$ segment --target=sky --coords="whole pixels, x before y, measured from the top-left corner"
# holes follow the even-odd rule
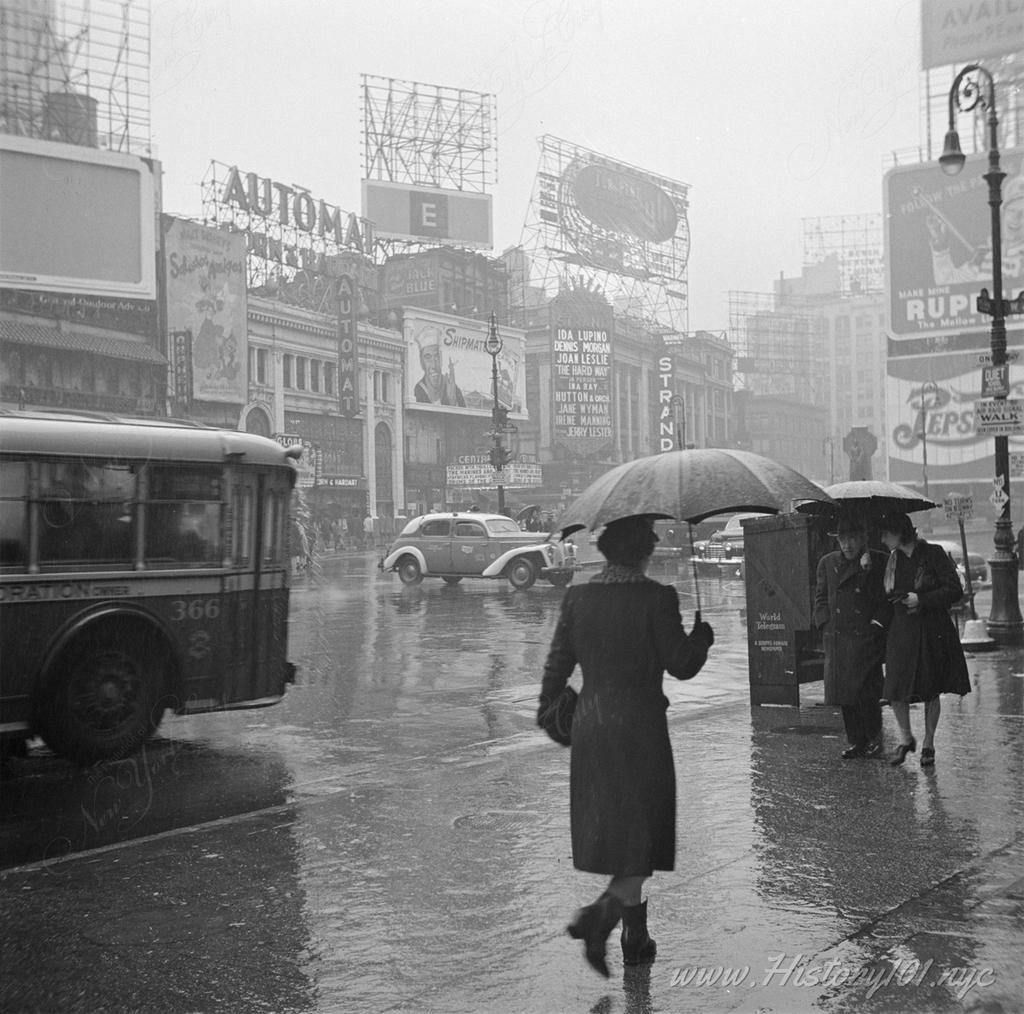
[[[493,188],[495,253],[521,242],[540,156],[538,139],[547,133],[690,186],[689,329],[727,330],[729,291],[770,292],[778,275],[799,275],[803,259],[803,219],[882,212],[882,176],[894,156],[921,145],[919,0],[362,0],[153,0],[151,31],[151,135],[163,169],[163,210],[195,219],[202,215],[201,182],[212,161],[308,188],[314,197],[357,214],[360,210],[360,74],[492,93],[497,109],[497,183]]]

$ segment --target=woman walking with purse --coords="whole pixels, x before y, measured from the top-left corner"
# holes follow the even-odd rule
[[[882,543],[891,551],[884,575],[884,588],[895,609],[886,643],[886,674],[881,697],[890,704],[900,730],[901,742],[889,762],[894,766],[903,764],[908,753],[916,752],[917,744],[911,730],[909,708],[911,703],[924,703],[925,723],[920,760],[922,768],[935,764],[934,736],[941,712],[940,693],[955,693],[963,696],[971,691],[963,649],[949,610],[964,594],[954,565],[943,548],[920,540],[907,514],[887,515],[878,526]]]
[[[644,882],[654,871],[674,869],[676,808],[674,763],[669,739],[662,680],[666,671],[678,679],[690,679],[702,668],[713,639],[712,628],[698,619],[689,636],[683,628],[676,589],[646,578],[644,571],[657,541],[651,516],[634,516],[609,523],[599,538],[598,547],[608,563],[589,583],[567,590],[544,670],[537,722],[562,743],[556,727],[560,715],[564,721],[567,682],[578,663],[584,680],[571,722],[570,816],[574,867],[583,871],[612,877],[599,899],[577,911],[566,931],[584,942],[586,961],[602,975],[609,976],[605,955],[607,937],[622,918],[622,958],[628,966],[654,961],[656,945],[647,932],[647,902],[640,899]]]

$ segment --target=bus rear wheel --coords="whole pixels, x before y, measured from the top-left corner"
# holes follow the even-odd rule
[[[99,632],[85,635],[74,642],[58,658],[45,685],[47,691],[36,707],[36,724],[39,733],[54,752],[82,764],[129,756],[141,747],[160,724],[166,705],[164,668],[152,637],[129,631],[116,636],[111,632]]]

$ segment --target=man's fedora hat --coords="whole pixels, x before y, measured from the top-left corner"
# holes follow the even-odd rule
[[[845,535],[852,535],[863,534],[865,529],[865,525],[847,516],[841,516],[837,521],[833,523],[828,534],[832,537],[837,537]]]

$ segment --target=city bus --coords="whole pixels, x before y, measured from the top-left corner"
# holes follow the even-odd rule
[[[82,764],[129,756],[153,734],[168,708],[178,715],[280,702],[295,670],[286,658],[290,571],[286,524],[301,451],[252,434],[163,419],[129,419],[86,413],[0,411],[0,738],[6,747],[39,736],[53,752]]]

